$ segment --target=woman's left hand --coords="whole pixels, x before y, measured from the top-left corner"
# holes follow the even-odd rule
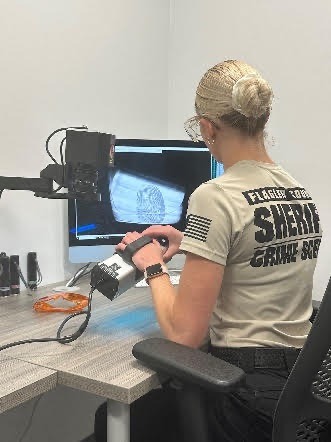
[[[153,240],[153,243],[148,244],[136,252],[133,256],[132,260],[135,265],[140,271],[144,271],[148,266],[159,263],[164,264],[163,258],[163,254],[162,249],[159,243],[155,240]],[[143,235],[136,232],[128,232],[122,240],[116,247],[116,251],[124,251],[126,246],[132,242],[143,236]]]

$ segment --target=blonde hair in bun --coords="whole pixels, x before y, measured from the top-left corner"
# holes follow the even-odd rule
[[[237,60],[228,60],[214,66],[207,71],[202,78],[197,88],[195,106],[198,115],[207,117],[213,121],[220,119],[227,124],[249,135],[254,135],[263,129],[269,117],[272,104],[273,93],[271,87],[267,81],[261,77],[257,70],[245,63]]]
[[[244,76],[235,83],[232,90],[232,108],[247,117],[258,118],[271,108],[273,94],[270,85],[261,77],[255,73],[251,73]]]

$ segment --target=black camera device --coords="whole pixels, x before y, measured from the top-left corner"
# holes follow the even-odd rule
[[[74,199],[99,200],[99,180],[103,173],[107,173],[107,169],[112,165],[112,153],[114,149],[115,140],[115,136],[110,134],[98,132],[89,131],[84,127],[79,128],[69,128],[59,129],[53,132],[48,138],[46,144],[46,150],[54,162],[40,172],[40,178],[8,177],[0,176],[0,195],[4,189],[13,190],[27,190],[35,192],[35,196],[53,199]],[[60,144],[61,159],[60,165],[49,152],[48,147],[48,143],[51,137],[56,133],[64,130],[67,134]],[[55,190],[53,187],[53,181],[59,185]],[[69,190],[65,193],[58,191],[64,188]],[[63,155],[62,149],[65,141],[65,154]]]

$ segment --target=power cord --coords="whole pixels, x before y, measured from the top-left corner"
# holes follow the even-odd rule
[[[50,134],[47,138],[45,144],[45,148],[48,155],[55,164],[59,164],[58,162],[50,152],[49,143],[52,137],[56,134],[60,132],[68,130],[69,129],[86,130],[89,128],[85,125],[81,125],[83,126],[71,126],[57,129]],[[64,136],[60,144],[60,152],[61,162],[63,170],[62,175],[62,182],[64,182],[65,174],[65,167],[63,151],[63,145],[66,139]],[[59,187],[55,189],[52,193],[56,193],[63,188],[63,185],[60,185]],[[4,189],[0,189],[0,200],[2,195]]]
[[[58,192],[63,188],[63,184],[65,180],[65,164],[64,159],[63,146],[66,140],[66,136],[61,140],[60,147],[60,154],[62,169],[62,184],[60,184],[57,188],[53,190],[53,194]],[[63,128],[58,129],[51,134],[49,136],[46,141],[46,151],[53,161],[57,164],[59,163],[55,160],[55,158],[50,154],[49,147],[49,142],[52,137],[57,133],[68,129],[80,129],[84,130],[88,127],[84,125],[82,126]]]
[[[61,163],[63,167],[65,166],[63,152],[63,147],[65,140],[66,142],[66,137],[64,137],[61,142],[60,145],[60,153]]]
[[[83,125],[81,126],[74,126],[61,128],[57,129],[54,131],[47,137],[45,145],[46,151],[49,156],[55,164],[59,164],[58,162],[53,156],[50,152],[49,147],[49,143],[52,137],[56,134],[62,131],[65,131],[69,129],[78,129],[86,130],[87,128],[87,126]]]
[[[37,280],[36,285],[39,287],[42,282],[42,275],[39,264],[38,260],[36,258],[36,262],[37,276]]]
[[[63,146],[66,141],[66,137],[64,137],[61,142],[60,145],[60,155],[62,167],[62,185],[55,191],[59,191],[62,188],[65,181],[65,170],[66,172],[65,165],[63,151]]]
[[[65,140],[66,142],[66,137],[64,137],[61,142],[60,145],[60,154],[62,169],[62,183],[66,182],[65,181],[65,167],[63,151],[63,147]],[[64,187],[63,184],[61,184],[51,193],[56,193]]]
[[[87,270],[88,268],[91,264],[91,262],[88,263],[77,270],[73,277],[67,282],[66,287],[70,287],[74,286],[77,281],[85,276],[90,274],[91,272],[91,270]]]
[[[24,276],[19,265],[20,264],[15,263],[17,270],[18,274],[26,289],[29,291],[30,289],[26,280],[24,277]],[[30,295],[31,295],[31,293],[27,293]]]
[[[13,347],[29,343],[42,342],[58,342],[61,344],[66,344],[74,341],[80,337],[86,329],[90,319],[91,315],[91,308],[93,292],[108,279],[112,279],[111,275],[109,275],[103,271],[103,270],[99,265],[95,265],[91,272],[91,279],[90,283],[91,287],[88,297],[88,301],[87,310],[79,312],[73,313],[63,320],[58,329],[57,332],[56,338],[44,338],[30,339],[18,341],[7,344],[0,346],[0,351]],[[83,314],[87,315],[84,320],[76,332],[70,335],[61,337],[61,333],[66,323],[73,318]]]
[[[91,316],[91,308],[92,296],[94,291],[101,280],[99,280],[92,286],[88,296],[88,303],[87,310],[79,312],[74,313],[65,318],[60,325],[58,329],[56,338],[40,338],[23,340],[14,342],[0,346],[0,351],[13,347],[29,343],[42,342],[58,342],[62,344],[66,344],[74,341],[80,337],[83,333],[87,327],[89,320]],[[70,335],[61,337],[61,333],[65,324],[74,317],[78,316],[83,314],[87,315],[86,317],[76,332]]]
[[[36,409],[43,395],[40,395],[36,400],[33,406],[31,414],[28,422],[23,432],[18,441],[19,442],[23,442],[23,440],[27,434],[30,429],[32,425],[33,418],[35,414]]]

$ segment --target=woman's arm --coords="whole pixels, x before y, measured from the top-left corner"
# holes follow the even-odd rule
[[[192,347],[199,347],[207,335],[211,314],[220,291],[223,277],[224,266],[200,257],[191,253],[187,253],[185,264],[180,279],[178,290],[175,290],[167,275],[163,275],[155,278],[149,281],[159,324],[165,336],[171,340]]]
[[[210,317],[221,288],[224,270],[224,266],[188,251],[177,291],[166,274],[158,276],[149,280],[158,321],[165,336],[169,339],[191,347],[199,347],[203,342],[208,331]],[[148,244],[134,254],[132,260],[138,269],[142,271],[151,265],[159,263],[164,264],[162,250],[158,242],[154,239],[154,243]],[[124,251],[126,246],[143,235],[136,232],[129,232],[115,248],[120,251]]]
[[[183,238],[183,232],[181,232],[169,225],[166,226],[162,225],[153,225],[143,231],[141,235],[146,235],[156,239],[159,237],[167,237],[169,244],[168,249],[164,253],[163,258],[165,262],[168,262],[174,255],[178,253],[183,253],[179,249],[181,243]]]

